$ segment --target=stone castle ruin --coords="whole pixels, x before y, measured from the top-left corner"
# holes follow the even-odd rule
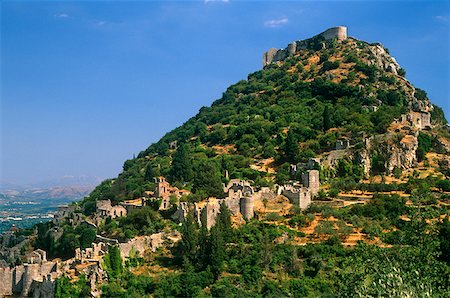
[[[96,215],[102,219],[109,217],[113,219],[119,217],[125,216],[127,215],[127,211],[125,207],[120,205],[112,206],[111,201],[109,200],[100,200],[96,202]]]
[[[283,49],[272,48],[263,54],[263,67],[268,65],[274,62],[281,61],[301,50],[307,49],[308,43],[311,39],[320,37],[326,40],[336,39],[340,41],[347,39],[347,27],[339,26],[328,29],[312,38],[305,40],[295,41],[289,44],[287,48]]]
[[[190,194],[191,193],[187,190],[179,189],[177,187],[171,186],[169,182],[168,183],[164,177],[155,178],[156,187],[155,189],[154,196],[155,198],[159,198],[162,200],[160,208],[160,210],[168,209],[173,205],[170,201],[171,198],[177,199],[175,200],[179,202],[179,201],[182,196],[186,196]]]
[[[320,185],[319,174],[319,170],[310,170],[301,174],[302,182],[300,185],[283,185],[278,188],[278,194],[283,195],[289,199],[293,205],[298,207],[303,210],[308,208],[312,201],[312,198],[318,194]]]
[[[313,197],[318,194],[320,183],[318,170],[309,170],[301,175],[302,182],[298,185],[289,185],[279,186],[277,191],[273,191],[268,188],[263,188],[256,192],[250,183],[252,182],[238,179],[231,179],[224,187],[225,198],[222,199],[210,198],[205,202],[194,203],[193,210],[194,216],[198,223],[210,229],[215,224],[217,215],[220,213],[220,205],[225,204],[228,208],[233,216],[241,217],[246,220],[252,219],[255,215],[254,210],[256,201],[269,200],[275,199],[279,195],[285,196],[296,206],[305,209],[310,205]],[[189,211],[189,206],[187,202],[181,202],[172,218],[177,221],[182,222],[185,220]],[[316,166],[317,160],[312,160],[310,166]]]
[[[53,297],[53,293],[54,281],[59,275],[57,271],[57,264],[46,260],[39,263],[27,264],[17,266],[13,268],[6,267],[4,268],[0,268],[0,280],[2,281],[0,284],[0,297],[18,295],[21,297],[28,297],[32,292],[35,297]]]

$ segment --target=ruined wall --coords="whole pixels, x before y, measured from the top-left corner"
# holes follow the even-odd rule
[[[308,208],[311,203],[311,194],[308,188],[303,187],[299,189],[289,188],[283,190],[282,193],[285,196],[290,200],[292,204],[298,207],[303,210]]]
[[[138,256],[142,256],[142,255],[146,250],[150,250],[155,252],[158,247],[162,246],[164,241],[163,232],[153,234],[149,236],[145,236],[139,237],[134,238],[125,243],[119,243],[120,254],[123,259],[128,258],[133,250]]]
[[[23,289],[23,283],[25,271],[25,267],[22,265],[18,266],[16,266],[13,270],[13,282],[12,287],[13,293],[21,293]]]
[[[223,201],[226,205],[233,215],[237,215],[240,211],[240,199],[239,197],[237,198],[227,198],[223,199]]]
[[[418,141],[417,136],[413,135],[407,135],[397,144],[392,144],[389,148],[388,154],[389,154],[386,166],[386,171],[388,175],[393,172],[394,168],[407,169],[412,168],[417,161],[416,153],[418,146]]]
[[[274,58],[278,50],[275,48],[270,48],[268,51],[263,54],[263,67],[273,62],[274,60]]]
[[[54,294],[55,286],[55,280],[52,279],[51,275],[47,275],[47,276],[43,278],[42,282],[34,282],[30,290],[33,295],[32,297],[37,298],[53,298],[55,293]]]
[[[0,297],[2,297],[15,294],[19,294],[24,297],[28,296],[32,287],[33,283],[38,282],[42,282],[46,276],[47,276],[51,273],[56,271],[56,263],[50,262],[44,262],[41,264],[28,264],[17,266],[11,269],[9,268],[0,268]]]
[[[431,116],[429,112],[420,112],[421,126],[422,129],[424,129],[428,127],[431,127]]]
[[[2,297],[13,294],[13,274],[12,270],[8,267],[4,268],[0,268],[0,281],[1,279],[0,286],[0,297]]]
[[[218,204],[213,204],[207,203],[203,209],[201,211],[201,224],[205,226],[208,230],[209,229],[215,224],[217,215],[218,215],[220,207]]]
[[[263,55],[262,63],[264,67],[274,62],[285,60],[288,57],[295,54],[296,52],[307,48],[307,42],[309,39],[305,40],[297,41],[291,43],[284,49],[280,49],[272,48],[267,51]],[[347,28],[342,26],[334,27],[327,30],[313,37],[321,36],[327,40],[336,38],[336,39],[341,41],[347,39]]]

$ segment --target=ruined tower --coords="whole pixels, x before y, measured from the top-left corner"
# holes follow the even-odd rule
[[[342,41],[343,40],[347,39],[347,27],[342,26],[338,26],[336,27],[330,28],[320,34],[319,34],[327,40],[335,38]]]
[[[317,170],[311,170],[301,175],[303,176],[302,177],[302,184],[307,188],[310,190],[312,196],[316,196],[319,191],[320,184],[319,179],[319,171]]]
[[[218,215],[220,207],[218,204],[210,203],[208,202],[201,211],[201,224],[205,226],[208,229],[215,225],[217,215]]]
[[[254,198],[250,196],[246,197],[242,197],[240,200],[240,212],[245,219],[250,219],[254,217]]]

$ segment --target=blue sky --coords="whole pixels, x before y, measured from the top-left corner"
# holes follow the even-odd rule
[[[200,107],[210,105],[231,84],[246,78],[248,74],[261,68],[262,52],[271,47],[285,47],[290,41],[308,38],[330,27],[340,25],[347,26],[349,35],[370,42],[382,42],[407,72],[407,78],[415,85],[427,91],[432,101],[444,108],[448,119],[450,115],[449,68],[449,2],[413,1],[287,2],[228,1],[150,2],[146,1],[130,2],[45,2],[1,1],[1,181],[20,184],[35,182],[65,175],[85,175],[111,177],[118,175],[124,161],[156,141],[168,131],[178,126],[197,113]]]

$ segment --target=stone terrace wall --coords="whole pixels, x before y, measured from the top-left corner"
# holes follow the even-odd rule
[[[0,297],[3,297],[8,295],[12,295],[13,291],[13,275],[12,270],[8,267],[6,268],[0,268],[0,281],[1,279],[0,286]]]

